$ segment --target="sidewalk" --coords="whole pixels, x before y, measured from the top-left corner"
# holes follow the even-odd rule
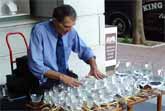
[[[136,47],[127,45],[124,45],[119,43],[117,46],[118,46],[117,55],[117,60],[123,60],[121,59],[127,60],[132,62],[141,61],[152,62],[155,68],[156,67],[158,68],[165,67],[165,45],[163,45],[151,48],[146,47],[144,48],[140,47]],[[134,107],[135,111],[156,111],[156,101],[157,103],[156,99],[151,99],[153,100],[150,100],[146,102],[139,104]],[[163,96],[163,102],[162,111],[165,111],[165,96]]]
[[[126,45],[120,44],[118,44],[117,57],[118,60],[122,59],[126,59],[127,60],[136,62],[137,61],[145,61],[152,62],[152,63],[157,65],[157,67],[165,67],[165,44],[162,45],[157,47],[151,48],[149,48],[145,47],[145,48],[133,46]]]

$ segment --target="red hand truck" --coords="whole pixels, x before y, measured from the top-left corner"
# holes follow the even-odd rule
[[[37,78],[31,73],[28,67],[27,58],[27,56],[20,57],[15,59],[13,57],[13,51],[11,47],[11,44],[9,42],[9,38],[13,36],[14,37],[21,37],[23,40],[27,50],[27,54],[28,52],[28,48],[29,50],[28,44],[24,35],[22,34],[24,33],[18,32],[10,32],[6,34],[6,41],[9,51],[10,59],[11,69],[12,75],[8,75],[7,78],[7,87],[9,92],[18,94],[19,92],[19,95],[26,95],[32,92],[33,91],[39,90],[39,82]],[[16,69],[14,69],[14,64],[16,64]]]
[[[9,38],[13,36],[11,35],[19,35],[15,37],[22,37],[24,41],[25,45],[27,49],[28,52],[28,44],[25,37],[23,33],[19,32],[10,32],[8,33],[7,33],[6,37],[6,41],[9,51],[10,59],[11,69],[12,75],[14,73],[14,69],[13,64],[17,62],[13,59],[13,51],[9,42]]]

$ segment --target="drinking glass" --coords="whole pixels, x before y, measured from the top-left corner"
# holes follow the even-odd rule
[[[143,76],[147,76],[152,74],[153,72],[153,67],[152,63],[145,63],[144,65],[143,63],[142,73],[143,71]]]
[[[55,105],[54,104],[54,101],[52,97],[51,95],[50,97],[49,91],[45,91],[44,94],[44,103],[49,104],[51,106]]]
[[[164,83],[165,81],[165,68],[162,68],[158,70],[158,75],[162,77]]]
[[[158,88],[164,85],[164,80],[165,72],[163,68],[161,69],[156,69],[155,73],[150,76],[150,83],[151,87],[156,88]]]
[[[96,85],[95,83],[96,89],[101,89],[105,87],[106,85],[106,83],[105,79],[99,79],[101,80],[97,80]]]
[[[139,82],[139,85],[144,86],[148,84],[149,82],[149,78],[153,73],[153,67],[152,63],[151,63],[144,61],[137,61],[133,63],[133,76],[135,80]]]
[[[165,91],[165,68],[160,68],[162,69],[158,70],[158,75],[160,75],[161,76],[163,80],[163,84],[160,88],[160,90],[161,90]]]
[[[30,95],[30,96],[32,103],[37,103],[41,102],[43,95],[42,94],[38,94],[34,93]]]
[[[120,60],[119,62],[118,60],[116,67],[115,68],[115,72],[117,75],[121,75],[122,76],[132,74],[132,67],[131,62],[124,60]]]

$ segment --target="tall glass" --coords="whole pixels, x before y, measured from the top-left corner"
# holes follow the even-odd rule
[[[158,75],[160,75],[163,80],[161,81],[163,81],[163,85],[159,88],[164,91],[165,91],[165,68],[162,68],[158,70]]]
[[[135,76],[133,76],[136,81],[138,81],[141,86],[144,86],[148,84],[149,82],[149,78],[153,73],[153,67],[152,63],[150,63],[143,61],[136,61],[138,62],[134,62],[133,65],[133,75]]]
[[[151,77],[150,75],[150,83],[151,87],[155,88],[159,88],[164,85],[165,72],[163,68],[161,69],[155,69],[154,73]]]
[[[131,66],[132,63],[126,60],[122,60],[118,61],[116,66],[115,69],[115,73],[118,75],[122,76],[132,74],[132,64]]]

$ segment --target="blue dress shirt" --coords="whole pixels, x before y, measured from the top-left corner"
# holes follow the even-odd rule
[[[56,56],[56,45],[58,38],[57,32],[56,31],[52,24],[52,21],[50,20],[48,21],[42,22],[37,24],[32,28],[30,41],[29,48],[28,56],[29,62],[29,67],[31,71],[39,80],[41,84],[47,81],[47,78],[43,75],[49,70],[58,71],[58,67],[56,61],[57,61]],[[86,62],[86,61],[92,57],[94,57],[94,54],[90,48],[88,47],[87,46],[79,36],[77,32],[73,27],[70,32],[69,32],[62,36],[64,47],[65,56],[66,64],[67,69],[68,67],[68,60],[71,53],[71,51],[75,52],[78,54],[79,58]]]

